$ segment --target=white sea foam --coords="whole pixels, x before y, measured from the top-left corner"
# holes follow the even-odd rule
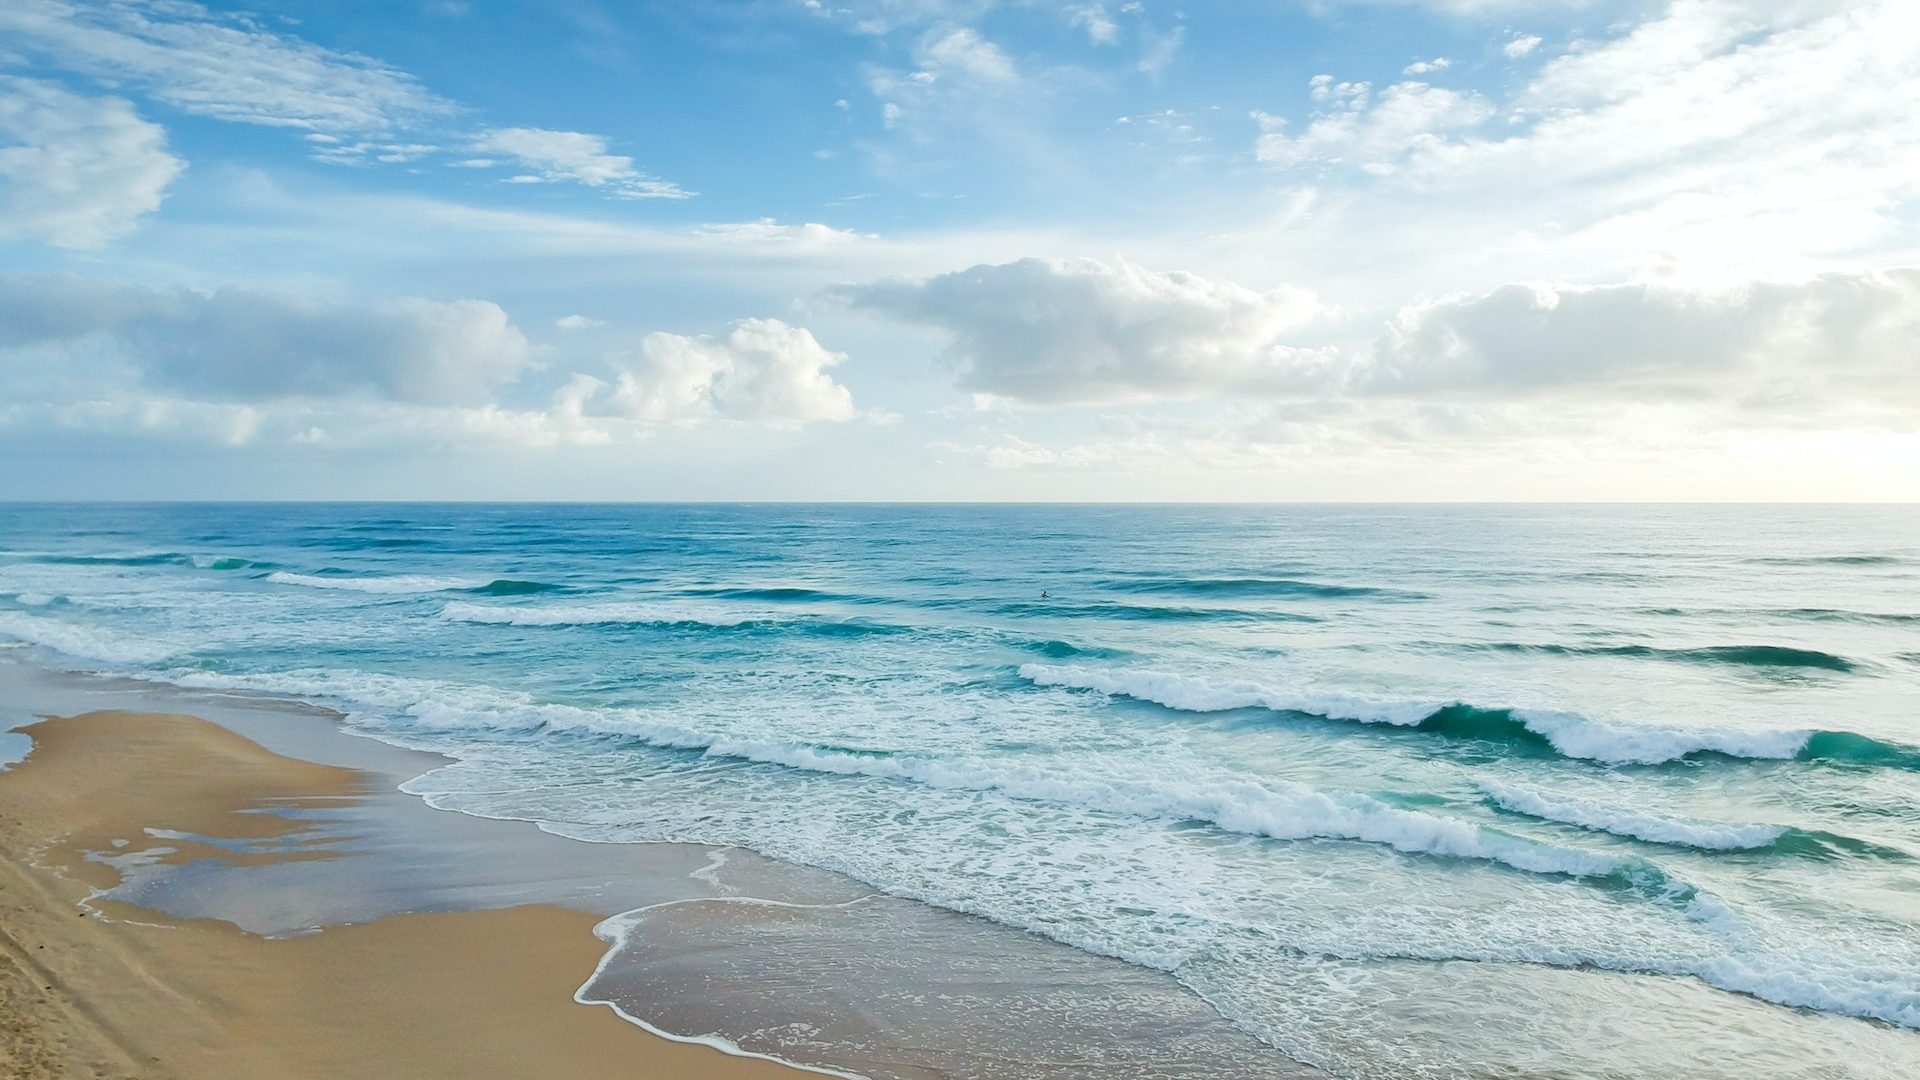
[[[282,571],[276,571],[267,575],[266,580],[276,583],[322,589],[342,590],[381,594],[420,594],[478,587],[486,582],[469,579],[422,575],[360,576],[333,576],[311,575]]]
[[[1335,691],[1298,691],[1278,689],[1247,681],[1219,680],[1143,669],[1064,666],[1029,663],[1019,669],[1020,676],[1038,685],[1094,690],[1112,696],[1123,696],[1158,704],[1174,710],[1205,713],[1251,708],[1305,713],[1333,719],[1404,726],[1416,725],[1446,705],[1444,701],[1383,699]]]
[[[483,729],[513,731],[542,728],[622,735],[657,748],[683,750],[818,773],[896,780],[947,790],[974,791],[1136,817],[1205,822],[1225,831],[1284,840],[1332,839],[1381,844],[1405,853],[1492,861],[1533,873],[1593,877],[1654,871],[1650,866],[1605,855],[1532,842],[1441,815],[1392,807],[1365,795],[1327,793],[1300,784],[1217,775],[1114,776],[1064,763],[1040,766],[990,760],[870,754],[774,739],[718,734],[659,720],[631,710],[593,709],[535,701],[523,694],[374,675],[311,672],[272,676],[233,676],[183,672],[178,681],[187,686],[258,689],[303,696],[341,698],[387,711],[387,722],[433,730]]]
[[[622,603],[555,605],[492,605],[455,601],[446,605],[441,614],[448,620],[474,623],[524,626],[629,625],[702,625],[725,628],[767,619],[791,617],[792,613],[688,603]]]
[[[780,909],[825,910],[850,907],[870,900],[869,896],[838,904],[807,905],[749,897],[723,896],[668,901],[616,914],[596,925],[593,933],[609,945],[592,973],[574,993],[573,1000],[579,1004],[604,1006],[629,1023],[669,1041],[707,1046],[732,1056],[773,1062],[793,1070],[851,1080],[867,1080],[864,1074],[822,1066],[804,1064],[771,1055],[746,1050],[737,1043],[717,1034],[687,1035],[667,1031],[632,1013],[611,997],[596,995],[595,989],[611,961],[627,947],[637,929],[652,911],[694,903],[738,903]]]
[[[1562,755],[1613,764],[1656,764],[1678,760],[1692,753],[1708,752],[1756,760],[1791,760],[1805,748],[1814,732],[1804,729],[1747,730],[1679,727],[1665,725],[1608,723],[1574,713],[1555,710],[1515,709],[1512,716],[1529,730],[1546,738]]]
[[[110,663],[142,665],[160,662],[175,654],[177,650],[152,638],[135,638],[92,627],[16,612],[0,611],[0,634],[25,643],[53,650],[77,659]]]
[[[355,720],[365,729],[404,743],[411,733],[512,733],[545,728],[622,735],[652,746],[827,774],[898,780],[940,790],[988,794],[1140,819],[1205,821],[1225,831],[1287,839],[1349,839],[1382,845],[1404,853],[1483,861],[1548,875],[1629,877],[1638,869],[1657,876],[1654,865],[1556,845],[1534,843],[1442,815],[1393,807],[1363,795],[1329,793],[1292,783],[1208,776],[1160,763],[1151,777],[1107,775],[1071,764],[1021,765],[1004,761],[869,754],[768,738],[719,736],[633,710],[591,709],[541,702],[518,692],[356,672],[314,671],[262,676],[184,674],[177,680],[187,685],[250,689],[358,704],[376,711]],[[1813,955],[1768,933],[1756,935],[1739,915],[1712,897],[1665,880],[1661,892],[1685,905],[1668,910],[1723,944],[1707,953],[1634,948],[1630,940],[1610,945],[1476,948],[1457,941],[1379,950],[1324,941],[1298,943],[1307,952],[1326,956],[1481,960],[1593,967],[1697,977],[1715,986],[1781,1003],[1920,1026],[1920,1000],[1909,972],[1895,959],[1883,970],[1852,955]],[[1027,926],[1073,945],[1166,969],[1179,961],[1153,938],[1123,943],[1080,933],[918,885],[893,883],[906,895]],[[436,772],[402,785],[439,807],[451,791]],[[820,851],[808,853],[776,844],[785,855],[848,872],[859,871]],[[565,827],[566,813],[556,804],[554,826],[565,835],[600,836],[595,827]],[[461,803],[454,808],[486,814],[483,807]],[[864,876],[885,886],[886,876]]]
[[[1019,674],[1037,685],[1090,690],[1145,701],[1180,711],[1205,713],[1254,708],[1314,715],[1330,719],[1397,726],[1416,726],[1445,709],[1466,703],[1433,699],[1382,699],[1333,691],[1289,690],[1243,681],[1218,680],[1140,669],[1025,664]],[[1654,764],[1677,760],[1695,752],[1713,752],[1754,759],[1791,759],[1805,747],[1813,732],[1803,729],[1756,731],[1613,723],[1559,710],[1515,707],[1506,711],[1513,724],[1545,739],[1563,756],[1613,764]],[[1502,710],[1468,705],[1483,714]]]
[[[1781,826],[1725,823],[1649,813],[1645,811],[1488,781],[1480,784],[1481,789],[1500,806],[1514,812],[1650,842],[1714,850],[1745,850],[1768,847],[1787,831]]]

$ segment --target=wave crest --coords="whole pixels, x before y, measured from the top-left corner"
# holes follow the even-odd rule
[[[1252,709],[1403,728],[1463,738],[1537,748],[1563,756],[1609,764],[1654,765],[1707,754],[1754,760],[1812,760],[1920,769],[1920,749],[1885,743],[1860,734],[1802,729],[1742,730],[1612,723],[1561,710],[1481,707],[1460,702],[1380,699],[1334,691],[1291,691],[1243,681],[1222,681],[1140,669],[1058,666],[1034,663],[1021,666],[1018,674],[1037,685],[1089,690],[1148,702],[1179,711],[1205,713]]]
[[[418,594],[473,589],[479,584],[469,579],[421,575],[362,576],[342,575],[314,575],[282,571],[276,571],[265,576],[265,580],[274,583],[321,589],[352,591],[377,594]]]
[[[565,586],[541,581],[500,578],[478,587],[466,590],[476,595],[503,596],[532,595],[565,591]]]
[[[1733,851],[1769,848],[1790,831],[1779,826],[1714,822],[1675,816],[1665,816],[1564,795],[1542,792],[1490,781],[1481,783],[1481,790],[1499,807],[1513,813],[1654,843],[1710,850]]]
[[[1219,776],[1133,778],[1107,775],[1069,765],[1031,765],[989,760],[878,753],[837,746],[707,732],[626,709],[594,709],[537,701],[525,694],[486,688],[465,688],[387,676],[337,672],[288,673],[272,676],[232,676],[200,672],[183,674],[175,681],[188,686],[248,689],[310,697],[344,699],[380,709],[379,727],[402,735],[410,726],[427,730],[552,731],[624,738],[657,748],[825,774],[866,777],[1074,806],[1103,813],[1204,823],[1224,831],[1281,840],[1329,839],[1378,844],[1406,854],[1494,862],[1529,873],[1574,877],[1674,898],[1693,895],[1649,862],[1532,841],[1427,811],[1398,808],[1367,795],[1326,792],[1293,782]]]

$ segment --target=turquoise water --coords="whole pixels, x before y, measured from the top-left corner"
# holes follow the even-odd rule
[[[883,889],[1167,972],[1246,1031],[1295,1058],[1350,1076],[1903,1076],[1920,1072],[1920,516],[1916,508],[1575,507],[19,506],[0,507],[0,634],[46,662],[201,687],[291,695],[339,706],[363,732],[461,759],[407,785],[434,805],[601,841],[686,840],[731,845],[848,874]]]

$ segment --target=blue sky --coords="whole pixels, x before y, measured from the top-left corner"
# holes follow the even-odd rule
[[[12,0],[0,14],[0,456],[0,497],[844,499],[1909,499],[1920,497],[1920,229],[1920,12],[1894,0],[1245,0],[1213,3],[902,0],[522,4],[463,2],[197,4],[164,0]]]

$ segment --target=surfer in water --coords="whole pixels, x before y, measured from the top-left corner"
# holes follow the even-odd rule
[[[1051,599],[1051,596],[1049,592],[1044,589],[1040,595],[1040,599]]]

